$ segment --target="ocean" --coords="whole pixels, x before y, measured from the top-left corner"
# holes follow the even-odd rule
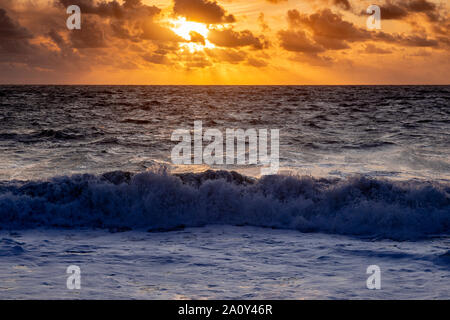
[[[364,298],[385,299],[450,299],[450,86],[0,86],[0,298],[74,298],[201,299],[334,299]],[[177,129],[194,130],[194,121],[202,121],[203,129],[279,129],[279,173],[260,177],[261,164],[173,165],[170,154],[176,143],[170,137]],[[80,266],[82,276],[81,289],[71,290],[66,287],[66,268],[71,265]],[[376,264],[381,269],[382,285],[381,290],[368,290],[366,268]]]

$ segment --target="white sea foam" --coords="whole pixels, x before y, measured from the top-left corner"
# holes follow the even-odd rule
[[[4,183],[0,190],[0,227],[8,229],[26,229],[40,227],[99,228],[109,228],[113,230],[140,229],[167,231],[182,227],[194,227],[212,224],[244,225],[297,230],[304,232],[320,232],[408,240],[437,235],[450,235],[450,186],[431,182],[378,180],[365,177],[355,177],[337,180],[277,175],[254,179],[230,171],[208,171],[201,173],[190,173],[178,175],[149,172],[134,175],[126,172],[113,172],[98,176],[90,175],[77,175],[69,177],[56,177],[46,181],[33,181],[25,183],[12,182]]]

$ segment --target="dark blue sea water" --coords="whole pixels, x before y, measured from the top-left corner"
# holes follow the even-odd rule
[[[170,152],[175,143],[170,140],[172,131],[180,128],[193,129],[194,120],[202,120],[204,129],[247,128],[280,129],[280,161],[283,168],[296,170],[302,174],[342,177],[349,174],[360,173],[376,177],[421,178],[428,180],[448,180],[450,176],[450,86],[317,86],[273,86],[20,86],[0,86],[0,180],[31,179],[76,173],[102,173],[115,170],[139,172],[154,165],[155,161],[170,163]],[[224,169],[250,169],[230,166]]]
[[[210,223],[259,226],[299,230],[406,239],[450,233],[450,86],[156,86],[0,86],[0,227],[31,228],[41,226],[171,229],[180,226],[198,226]],[[258,179],[259,166],[198,166],[178,167],[171,164],[170,153],[176,143],[171,141],[171,133],[177,129],[193,129],[194,120],[203,120],[203,128],[280,129],[280,175]],[[224,170],[218,173],[200,173],[206,169]]]
[[[450,86],[307,87],[107,86],[0,86],[0,298],[7,299],[353,299],[448,299],[450,295]],[[280,129],[280,174],[260,177],[260,165],[196,165],[176,166],[171,163],[172,132],[177,129],[193,130],[194,120],[202,120],[204,129]],[[367,266],[377,265],[381,272],[381,290],[367,290]],[[77,265],[81,271],[81,290],[68,290],[66,267]]]

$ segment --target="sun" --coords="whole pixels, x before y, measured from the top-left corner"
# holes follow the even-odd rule
[[[214,48],[215,46],[207,39],[209,32],[208,26],[205,24],[197,22],[187,21],[185,17],[181,17],[177,19],[172,19],[168,21],[172,25],[171,30],[187,41],[180,43],[180,48],[189,50],[190,52],[194,52],[203,50],[206,48]],[[200,35],[205,39],[204,43],[198,42],[192,42],[192,33],[194,32]]]
[[[168,21],[174,26],[171,29],[178,35],[182,37],[184,39],[190,42],[191,38],[190,32],[195,32],[201,35],[206,39],[208,35],[209,31],[207,25],[202,23],[194,22],[190,21],[186,21],[186,18],[182,17],[176,20],[172,20]]]

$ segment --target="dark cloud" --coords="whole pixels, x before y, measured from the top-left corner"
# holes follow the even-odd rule
[[[57,72],[61,73],[75,71],[82,72],[88,68],[80,64],[79,55],[73,52],[71,48],[71,43],[66,41],[62,36],[48,25],[41,28],[37,28],[32,24],[25,24],[30,21],[15,10],[13,1],[1,1],[2,6],[7,6],[0,9],[0,68],[5,71],[0,78],[0,81],[7,82],[13,81],[22,82],[33,77],[37,74],[44,73],[48,74]],[[34,40],[38,37],[47,38],[49,41],[38,42]],[[37,17],[39,21],[51,21],[51,19],[42,19],[46,13]],[[19,16],[23,18],[21,21],[28,27],[26,28],[17,21]],[[5,64],[14,65],[13,69],[4,66]],[[33,34],[28,30],[33,30]],[[15,69],[15,73],[10,71]]]
[[[343,20],[341,16],[334,13],[330,9],[325,9],[310,15],[302,14],[296,10],[288,10],[287,17],[290,30],[278,32],[282,47],[290,51],[313,52],[317,53],[326,50],[339,50],[349,48],[348,42],[363,41],[370,39],[372,35],[369,31],[357,27],[353,24]],[[308,31],[309,36],[303,31]],[[299,38],[295,39],[296,34]],[[298,48],[296,51],[294,48]]]
[[[363,41],[371,38],[371,34],[368,30],[355,26],[353,23],[343,20],[341,16],[332,12],[330,9],[325,9],[310,15],[300,15],[297,10],[292,10],[291,15],[288,15],[288,18],[293,20],[289,22],[291,26],[301,26],[308,29],[316,36],[324,38],[329,38],[333,40],[351,41]]]
[[[169,64],[169,59],[163,54],[155,53],[151,53],[153,54],[147,54],[142,56],[143,59],[148,62],[155,64],[165,64],[163,65]]]
[[[122,5],[126,8],[138,8],[142,6],[141,0],[124,0],[124,5]]]
[[[305,63],[312,66],[326,67],[330,67],[336,60],[328,56],[321,55],[313,53],[310,53],[298,52],[289,59],[293,60],[293,61]]]
[[[50,37],[50,38],[57,46],[61,51],[61,55],[63,56],[72,55],[72,45],[62,37],[60,33],[53,29],[46,34]]]
[[[413,47],[439,47],[439,42],[435,39],[430,39],[426,36],[409,35],[395,34],[389,34],[381,32],[375,34],[373,38],[375,40],[380,40],[385,42],[404,46]]]
[[[54,43],[58,45],[59,48],[62,48],[67,46],[67,44],[63,37],[57,32],[53,29],[49,31],[48,36],[52,39]]]
[[[155,22],[151,20],[141,22],[140,28],[141,30],[140,38],[144,40],[166,41],[181,42],[185,41],[184,39],[176,34],[170,29]]]
[[[117,0],[109,1],[79,0],[57,0],[60,6],[65,7],[74,4],[80,6],[82,14],[91,17],[97,16],[99,21],[109,22],[109,26],[104,25],[99,35],[95,36],[86,34],[83,38],[87,39],[81,41],[77,39],[76,44],[79,48],[91,48],[95,43],[99,47],[103,47],[105,43],[102,43],[101,38],[108,34],[112,37],[133,42],[146,41],[182,41],[183,39],[175,34],[172,30],[153,20],[160,14],[161,10],[155,6],[146,5],[140,0],[125,0],[122,5]],[[90,28],[88,32],[94,32],[92,24],[85,28],[83,18],[81,32],[86,32],[84,29]],[[81,37],[79,35],[74,37]]]
[[[100,16],[122,18],[124,15],[124,9],[121,4],[116,1],[106,2],[101,2],[97,5],[94,0],[59,0],[59,2],[62,6],[66,8],[71,5],[75,5],[79,6],[82,13],[85,14],[95,14]]]
[[[388,20],[395,19],[402,19],[409,15],[409,11],[404,7],[391,2],[387,2],[387,3],[381,6],[380,7],[381,15],[382,19]]]
[[[170,45],[163,43],[165,42],[161,42],[157,45],[157,49],[152,51],[153,52],[146,52],[140,56],[144,59],[144,61],[154,64],[165,65],[173,65],[173,63],[170,59],[168,55],[174,52],[178,49],[178,45]],[[144,51],[148,50],[140,47],[136,50],[136,49],[133,51]]]
[[[393,52],[389,50],[388,50],[378,47],[371,43],[367,44],[366,44],[363,51],[361,52],[368,54],[388,54]]]
[[[299,11],[295,9],[293,10],[288,10],[287,15],[287,20],[290,28],[296,28],[300,27],[302,22],[302,18]]]
[[[32,38],[32,34],[25,28],[21,26],[10,18],[7,13],[4,9],[0,8],[0,39],[4,40],[5,39],[25,39]]]
[[[281,47],[288,51],[308,53],[312,53],[316,54],[324,51],[324,48],[308,38],[306,34],[302,30],[297,31],[289,30],[282,30],[278,32]]]
[[[209,49],[205,50],[208,56],[212,57],[214,62],[226,62],[234,64],[239,63],[245,60],[247,55],[246,53],[238,50],[230,49],[226,49],[216,48],[214,49]]]
[[[314,35],[313,38],[316,43],[321,45],[324,48],[328,50],[339,50],[346,49],[350,48],[350,47],[347,42],[342,39],[335,39],[328,36]]]
[[[130,18],[138,16],[153,16],[160,13],[161,10],[155,6],[144,5],[140,0],[127,0],[122,4],[115,0],[111,1],[103,1],[99,2],[92,0],[58,0],[60,5],[66,8],[72,5],[78,5],[83,14],[94,14],[103,17],[112,17],[118,19]]]
[[[175,15],[180,15],[185,17],[189,20],[211,24],[232,23],[236,21],[235,17],[231,14],[227,14],[224,8],[223,8],[214,1],[206,0],[174,0],[174,6],[173,11]]]
[[[247,61],[247,64],[251,66],[256,67],[258,68],[267,66],[268,64],[265,60],[253,58],[249,57]]]
[[[407,3],[407,7],[415,12],[425,12],[432,11],[436,9],[436,5],[433,3],[426,0],[412,0]]]
[[[70,36],[74,38],[73,44],[78,48],[100,48],[106,45],[104,39],[106,34],[119,39],[137,42],[144,40],[165,41],[180,41],[181,39],[173,31],[154,22],[154,18],[162,11],[158,7],[143,4],[141,0],[125,0],[122,4],[115,0],[111,1],[77,0],[58,0],[59,5],[65,8],[71,5],[78,5],[83,15],[90,17],[98,16],[99,20],[109,18],[109,26],[104,25],[102,28],[98,28],[98,23],[92,22],[94,19],[87,20],[89,25],[85,25],[85,19],[82,20],[82,25],[81,32],[75,32]],[[91,35],[86,33],[97,31],[100,33],[96,35]]]
[[[436,47],[440,44],[434,39],[429,39],[426,35],[422,36],[416,35],[412,36],[400,34],[390,34],[382,32],[372,32],[354,25],[353,23],[343,20],[341,16],[328,9],[325,9],[310,15],[301,14],[296,10],[290,10],[288,13],[288,21],[291,29],[299,29],[308,30],[315,41],[326,49],[343,49],[348,48],[348,43],[355,42],[362,42],[370,40],[379,40],[390,43],[394,43],[405,46],[430,47]]]
[[[128,25],[122,21],[111,21],[110,26],[111,30],[114,36],[120,39],[129,40],[135,42],[139,41],[139,37],[138,37],[130,31],[130,29]]]
[[[9,54],[18,54],[22,55],[29,54],[34,50],[28,41],[30,39],[34,36],[25,28],[11,18],[4,9],[0,8],[0,54],[6,55]],[[3,60],[8,56],[4,56],[2,60]]]
[[[327,5],[333,5],[339,8],[344,10],[349,11],[352,9],[352,6],[349,0],[314,0],[320,2]]]
[[[282,48],[288,51],[295,52],[303,54],[302,58],[308,57],[309,61],[315,62],[322,59],[321,54],[329,50],[340,50],[350,48],[350,44],[355,42],[378,41],[408,47],[439,47],[439,41],[435,39],[430,38],[426,35],[389,34],[384,32],[373,32],[357,26],[350,22],[343,20],[342,16],[332,12],[330,9],[325,9],[309,15],[303,14],[296,10],[289,10],[287,14],[289,29],[278,31],[278,37]],[[366,46],[365,53],[388,53],[370,44]],[[327,61],[322,60],[328,63],[329,59]]]
[[[350,10],[352,7],[349,1],[347,0],[333,0],[333,2],[336,6],[340,7],[345,10]]]
[[[413,0],[409,2],[408,7],[412,12],[419,13],[423,13],[427,16],[430,21],[437,21],[441,18],[438,9],[437,5],[433,3],[426,0]]]
[[[400,41],[396,42],[399,43],[405,46],[418,47],[439,47],[439,42],[435,39],[430,39],[425,36],[425,37],[418,36],[414,35],[415,36],[402,36],[398,37]]]
[[[427,0],[386,0],[383,4],[379,5],[381,12],[381,18],[387,20],[401,20],[411,15],[420,13],[424,14],[432,21],[436,21],[440,18],[438,6],[434,3]],[[366,11],[362,11],[361,14],[366,15]]]
[[[446,39],[450,39],[450,15],[447,16],[447,17],[440,22],[433,25],[433,31],[440,37],[444,36],[448,38]]]
[[[15,61],[18,57],[14,57],[11,55],[29,55],[33,53],[33,46],[28,43],[30,42],[24,41],[19,41],[11,39],[0,39],[0,55],[3,55],[2,60],[6,60],[11,59],[11,61]]]
[[[254,36],[252,32],[248,30],[237,32],[233,30],[229,29],[223,30],[210,30],[208,38],[212,43],[218,46],[225,47],[239,47],[250,46],[256,49],[262,49],[268,46],[266,41],[262,38]]]
[[[69,34],[72,45],[75,48],[103,48],[107,47],[107,45],[104,34],[103,28],[101,24],[95,20],[84,18],[83,23],[81,30],[74,30],[71,32]]]

